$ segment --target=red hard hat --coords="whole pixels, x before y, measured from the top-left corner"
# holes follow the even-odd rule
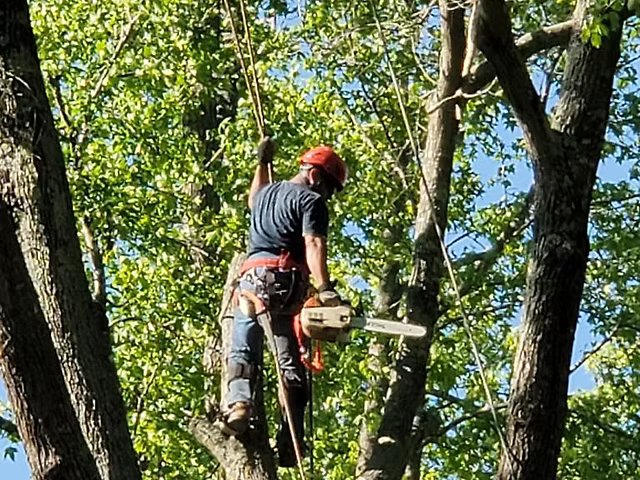
[[[301,165],[312,165],[320,168],[336,182],[338,191],[342,190],[346,183],[348,176],[348,168],[346,164],[336,152],[331,147],[322,145],[311,149],[301,156],[300,161]]]

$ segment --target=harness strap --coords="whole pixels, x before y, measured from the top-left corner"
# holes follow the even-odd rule
[[[299,270],[308,275],[309,271],[306,265],[293,260],[289,252],[285,252],[276,257],[256,257],[248,258],[243,264],[240,270],[240,275],[244,274],[250,269],[259,267],[276,268],[282,270],[292,270],[294,269]]]

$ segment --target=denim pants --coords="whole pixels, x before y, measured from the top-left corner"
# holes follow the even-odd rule
[[[292,409],[297,433],[302,431],[304,408],[307,401],[307,388],[304,367],[300,359],[299,348],[293,329],[293,318],[300,310],[309,285],[307,275],[297,270],[281,270],[263,267],[250,270],[241,277],[238,286],[240,296],[244,289],[254,293],[264,301],[271,314],[272,328],[276,345],[278,362],[288,394],[290,405]],[[250,375],[244,375],[230,379],[226,402],[228,406],[240,401],[253,405],[257,369],[262,363],[264,340],[264,333],[255,316],[246,314],[236,307],[233,320],[230,351],[228,359],[229,371],[250,371]]]

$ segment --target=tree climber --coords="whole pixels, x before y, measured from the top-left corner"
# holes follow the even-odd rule
[[[276,147],[270,137],[264,137],[258,148],[258,164],[250,187],[248,203],[251,210],[248,257],[241,269],[238,287],[238,306],[234,312],[230,353],[228,358],[229,390],[226,399],[227,410],[224,420],[225,433],[239,435],[246,431],[252,411],[257,368],[261,363],[263,344],[263,330],[257,321],[254,307],[243,295],[242,291],[254,293],[264,302],[271,315],[278,360],[286,389],[298,445],[302,445],[304,430],[304,412],[307,401],[306,375],[299,354],[299,347],[294,334],[293,318],[301,309],[309,287],[309,273],[313,277],[322,304],[328,306],[341,304],[340,298],[331,285],[327,266],[328,200],[345,186],[348,172],[345,162],[328,146],[320,146],[307,151],[300,159],[300,172],[288,181],[269,183],[268,173]],[[277,447],[280,466],[293,467],[297,464],[289,426],[283,414],[277,436]]]

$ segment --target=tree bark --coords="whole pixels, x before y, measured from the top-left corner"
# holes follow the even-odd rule
[[[375,424],[371,425],[370,419],[372,415],[378,415],[383,408],[385,395],[389,386],[389,380],[383,371],[392,362],[388,351],[390,344],[389,339],[381,339],[373,337],[369,342],[368,355],[368,368],[371,373],[367,380],[368,385],[367,398],[364,404],[363,413],[364,420],[361,425],[359,439],[359,455],[356,470],[356,475],[365,470],[373,452],[376,441],[377,430]],[[376,297],[375,307],[376,317],[395,317],[397,310],[397,305],[401,299],[402,291],[398,281],[398,276],[400,267],[399,262],[391,260],[385,266],[381,277],[381,284]],[[390,239],[390,245],[399,240],[398,236],[405,233],[400,231],[392,234]],[[403,195],[399,198],[404,199]]]
[[[110,358],[111,353],[105,312],[93,304],[83,266],[62,154],[43,83],[26,0],[6,0],[0,4],[0,97],[2,104],[0,111],[0,198],[5,214],[1,235],[6,237],[5,242],[17,241],[25,269],[3,273],[33,290],[33,307],[47,324],[33,331],[48,337],[37,344],[44,347],[52,340],[58,367],[63,375],[67,397],[101,478],[113,480],[141,478],[128,431],[125,411],[115,370]],[[13,393],[19,426],[38,421],[50,439],[62,434],[49,420],[33,416],[49,412],[35,405],[48,400],[48,396],[31,396],[33,389],[15,387]],[[4,371],[8,385],[31,384],[40,373],[41,365],[7,365]],[[22,321],[20,315],[28,315],[9,304],[7,296],[0,306],[4,312],[5,330],[18,345],[20,333],[8,327]],[[42,446],[38,442],[27,447],[32,465],[38,465],[39,459],[33,456]],[[34,437],[25,430],[20,432],[25,439]],[[3,265],[12,265],[10,258],[2,258]],[[61,395],[64,387],[60,384],[57,391]]]
[[[9,205],[0,198],[0,293],[0,364],[7,389],[9,400],[15,412],[17,427],[25,447],[34,480],[66,479],[71,480],[99,480],[100,476],[87,444],[83,436],[68,395],[61,370],[42,311],[39,307],[36,293],[23,259]]]
[[[579,1],[573,17],[573,31],[569,47],[561,97],[551,123],[547,118],[521,57],[516,54],[508,12],[502,0],[482,0],[479,5],[482,10],[479,45],[494,68],[524,133],[534,168],[534,236],[528,272],[521,334],[512,378],[507,430],[508,452],[503,452],[499,470],[499,479],[555,479],[567,409],[567,392],[570,361],[589,251],[587,228],[591,198],[606,128],[614,75],[619,54],[621,27],[609,26],[610,32],[598,49],[580,40],[580,28],[586,18],[588,1]]]
[[[445,231],[450,181],[456,137],[459,123],[455,113],[456,105],[451,102],[435,110],[429,117],[428,133],[422,167],[429,191],[422,182],[416,224],[414,262],[414,271],[407,298],[408,321],[428,327],[426,336],[419,340],[408,341],[402,345],[375,442],[364,470],[357,478],[364,480],[400,479],[404,473],[410,453],[412,424],[419,408],[423,403],[427,364],[435,325],[438,315],[438,296],[442,267],[442,254],[432,213],[434,209],[440,230]],[[440,58],[440,72],[434,104],[454,94],[461,86],[464,49],[464,9],[445,0],[440,0],[442,43]]]

